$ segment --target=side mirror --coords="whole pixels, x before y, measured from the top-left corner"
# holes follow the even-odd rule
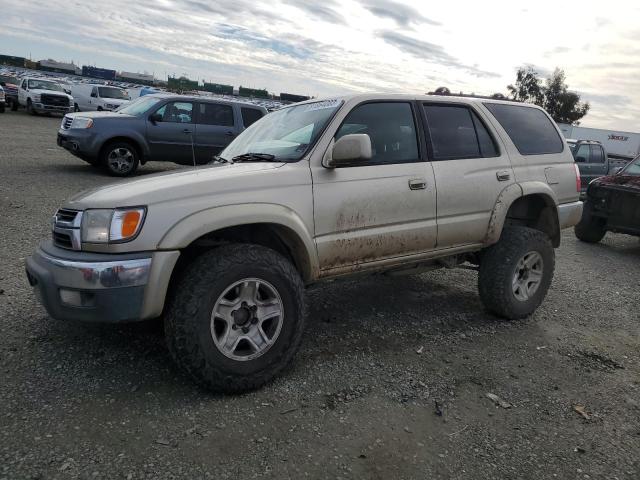
[[[154,124],[160,122],[162,122],[162,115],[158,113],[152,113],[149,118],[150,122]]]
[[[585,157],[579,156],[577,157],[576,157],[575,161],[578,163],[585,163],[586,161]]]
[[[89,95],[92,96],[90,97],[97,98],[97,94],[93,92]]]
[[[350,166],[357,166],[358,163],[367,161],[372,158],[372,149],[370,137],[366,134],[350,134],[342,137],[335,142],[330,152],[329,158],[326,158],[324,163],[326,167],[335,168]]]

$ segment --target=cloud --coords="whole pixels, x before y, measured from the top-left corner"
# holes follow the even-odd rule
[[[440,27],[441,23],[428,18],[423,15],[416,9],[408,5],[391,0],[364,0],[362,3],[371,13],[379,17],[392,19],[400,26],[408,27],[412,24],[427,24]]]
[[[322,5],[312,0],[310,3],[303,0],[285,0],[286,3],[306,12],[314,19],[324,21],[335,24],[346,25],[346,19],[333,9],[325,5],[338,5],[332,0],[324,0]]]
[[[482,77],[499,77],[499,74],[482,70],[474,66],[465,65],[457,59],[446,52],[442,46],[400,34],[394,31],[386,30],[377,33],[385,42],[401,51],[409,54],[419,59],[442,65],[446,67],[451,67],[464,70],[475,76]]]

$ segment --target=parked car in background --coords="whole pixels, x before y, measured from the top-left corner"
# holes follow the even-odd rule
[[[4,113],[5,111],[5,94],[4,90],[1,85],[0,88],[0,113]]]
[[[608,153],[604,147],[599,141],[585,140],[578,140],[568,139],[567,142],[571,150],[580,171],[582,185],[581,194],[582,199],[590,182],[597,178],[607,175],[615,174],[628,163],[629,159],[612,158]]]
[[[33,115],[41,113],[55,113],[64,114],[69,112],[73,112],[73,97],[65,92],[62,86],[58,83],[54,81],[40,78],[28,77],[22,77],[18,92],[19,106],[26,108],[29,113]]]
[[[152,161],[166,161],[182,164],[204,164],[209,162],[240,133],[267,113],[266,109],[255,105],[232,101],[219,100],[213,98],[154,94],[141,97],[114,112],[87,112],[65,115],[58,133],[58,144],[80,158],[96,166],[104,166],[113,176],[125,176],[133,174],[141,163]]]
[[[588,187],[581,221],[575,228],[576,237],[583,241],[591,243],[599,242],[604,236],[607,231],[632,235],[640,236],[640,156],[638,156],[616,174],[599,178],[591,182]]]
[[[18,87],[19,81],[16,77],[5,75],[0,75],[0,86],[4,89],[5,95],[5,105],[13,111],[17,110],[19,105],[18,100]]]
[[[74,99],[74,109],[76,112],[93,111],[112,111],[124,105],[128,104],[130,100],[129,95],[125,89],[114,86],[106,85],[84,84],[71,84],[71,93]]]
[[[167,345],[177,364],[198,383],[215,391],[240,392],[257,388],[278,374],[291,362],[301,342],[305,321],[305,284],[365,273],[413,274],[430,269],[476,264],[479,297],[487,310],[503,318],[516,319],[531,315],[544,299],[551,284],[562,229],[577,224],[581,216],[579,171],[563,138],[549,114],[537,106],[478,98],[371,94],[304,102],[277,110],[253,124],[220,153],[215,165],[152,176],[86,191],[68,200],[54,216],[52,239],[42,243],[26,263],[28,278],[52,318],[116,323],[164,316]],[[148,148],[174,149],[174,132],[191,134],[202,126],[209,143],[213,132],[233,132],[231,123],[243,127],[264,112],[255,110],[245,117],[248,106],[198,98],[147,96],[115,113],[67,115],[65,121],[79,123],[79,131],[115,131],[118,122],[147,135]],[[133,156],[134,146],[116,139],[104,150],[106,162],[121,149]]]

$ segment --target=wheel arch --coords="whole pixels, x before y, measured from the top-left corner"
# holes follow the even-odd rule
[[[187,261],[191,257],[204,249],[209,249],[227,243],[251,243],[271,248],[291,260],[306,284],[318,277],[318,266],[316,250],[311,233],[299,216],[291,210],[283,206],[268,204],[249,204],[218,207],[195,213],[181,220],[168,230],[159,242],[157,248],[161,250],[181,250],[181,261]]]
[[[493,210],[485,243],[492,244],[498,241],[505,225],[516,225],[527,226],[541,231],[548,235],[552,242],[553,246],[557,248],[560,244],[560,229],[557,208],[557,200],[554,192],[547,184],[540,182],[528,182],[521,184],[512,184],[503,190],[497,200]]]
[[[140,162],[144,163],[145,158],[147,157],[147,153],[144,146],[144,141],[133,136],[129,135],[118,135],[116,136],[112,136],[106,139],[102,144],[100,148],[98,158],[102,158],[104,154],[106,149],[112,144],[118,142],[126,142],[132,144],[136,149]]]

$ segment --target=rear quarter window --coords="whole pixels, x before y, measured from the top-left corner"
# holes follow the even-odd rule
[[[519,105],[484,103],[485,107],[489,110],[504,129],[522,155],[535,155],[561,153],[564,149],[564,143],[552,122],[544,112],[536,108]]]

